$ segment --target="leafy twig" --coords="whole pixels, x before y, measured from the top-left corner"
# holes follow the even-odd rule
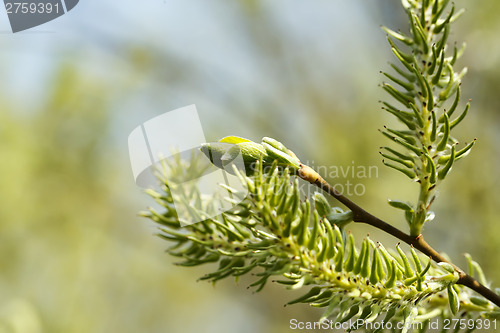
[[[500,307],[500,296],[480,283],[461,269],[449,261],[427,243],[422,234],[415,237],[405,233],[397,228],[380,219],[369,213],[349,199],[340,193],[319,175],[318,173],[308,166],[302,164],[297,174],[303,179],[315,185],[336,199],[350,209],[353,214],[353,221],[355,222],[368,224],[389,234],[395,237],[420,251],[436,262],[445,262],[452,265],[459,275],[459,279],[456,283],[469,287]]]

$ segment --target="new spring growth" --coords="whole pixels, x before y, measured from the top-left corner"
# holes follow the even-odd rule
[[[273,168],[273,165],[284,168],[288,167],[291,172],[295,172],[299,177],[313,184],[324,181],[322,177],[314,170],[310,167],[301,163],[295,154],[284,146],[281,142],[268,137],[264,137],[261,144],[259,144],[247,139],[235,136],[229,136],[222,139],[218,142],[202,144],[201,149],[204,154],[208,157],[213,164],[220,168],[226,169],[237,157],[241,153],[246,174],[250,176],[255,174],[257,162],[261,161],[263,168],[268,167]],[[322,194],[317,193],[314,198],[316,206],[329,207],[319,215],[325,217],[332,223],[341,228],[353,220],[353,215],[352,211],[339,211],[331,208]],[[243,166],[235,164],[236,168],[241,170]]]
[[[154,189],[147,192],[162,206],[162,212],[152,208],[140,214],[155,221],[160,229],[159,236],[172,243],[167,252],[181,260],[176,265],[188,267],[217,262],[219,268],[202,276],[200,280],[215,282],[231,276],[237,279],[242,275],[254,273],[257,278],[249,287],[260,292],[268,282],[275,282],[293,289],[309,288],[304,295],[286,304],[305,303],[325,309],[320,321],[330,318],[334,322],[383,319],[394,323],[414,320],[424,321],[436,318],[452,318],[453,313],[466,313],[475,317],[496,310],[487,299],[473,295],[469,289],[456,285],[459,276],[453,265],[445,263],[435,264],[427,256],[419,255],[410,247],[411,255],[406,254],[399,244],[394,252],[366,236],[361,244],[361,248],[356,246],[354,235],[340,228],[352,219],[352,213],[332,206],[323,194],[317,191],[312,197],[313,201],[300,199],[298,178],[291,182],[290,168],[286,167],[280,171],[275,160],[274,165],[266,170],[260,166],[261,160],[257,160],[254,174],[248,177],[238,170],[234,171],[250,193],[226,186],[233,198],[243,198],[234,202],[234,207],[217,216],[212,215],[197,223],[181,226],[174,202],[190,201],[199,196],[196,186],[192,191],[170,192],[166,180],[159,193]],[[469,269],[483,276],[480,266],[470,258]],[[180,160],[173,164],[174,169],[185,170],[186,164]],[[210,206],[199,209],[201,214]],[[405,209],[405,204],[396,204]]]
[[[401,1],[410,21],[410,28],[407,33],[384,27],[390,47],[394,54],[396,62],[391,64],[394,73],[381,72],[391,83],[383,83],[382,87],[392,99],[383,103],[383,109],[396,117],[403,125],[401,129],[385,128],[381,132],[399,148],[384,147],[380,154],[384,157],[382,161],[385,165],[402,173],[419,184],[420,189],[417,202],[407,208],[399,207],[392,202],[391,205],[405,211],[405,217],[410,227],[411,236],[419,235],[428,215],[439,183],[444,180],[449,173],[455,161],[461,156],[465,156],[472,147],[474,140],[462,150],[456,149],[457,140],[453,136],[455,126],[462,122],[469,110],[470,102],[465,105],[464,111],[455,118],[454,111],[460,109],[461,81],[466,72],[466,68],[456,72],[456,61],[462,55],[464,47],[459,50],[456,46],[451,49],[449,42],[450,25],[462,14],[463,10],[455,12],[455,6],[447,0],[435,0]]]
[[[306,165],[301,163],[297,156],[282,143],[272,138],[264,137],[261,144],[252,141],[247,139],[235,136],[228,136],[223,138],[219,142],[207,143],[203,143],[200,149],[210,160],[216,166],[231,172],[231,168],[227,168],[230,164],[234,164],[239,169],[244,169],[247,175],[251,175],[255,173],[255,167],[257,162],[262,160],[262,167],[270,167],[275,163],[282,168],[288,167],[291,172],[295,172],[298,176],[312,184],[325,180],[313,169]],[[239,165],[235,162],[240,152],[244,165]]]
[[[287,167],[296,172],[300,167],[300,161],[294,153],[286,148],[282,143],[272,138],[264,137],[260,144],[247,139],[235,136],[226,136],[218,142],[207,143],[203,143],[200,149],[210,160],[215,165],[220,168],[224,168],[234,162],[237,157],[241,154],[243,160],[244,166],[236,165],[237,167],[245,169],[247,174],[253,174],[256,162],[262,160],[263,166],[271,166],[275,160],[280,167]]]
[[[280,167],[288,167],[292,172],[296,172],[299,177],[311,183],[314,183],[322,178],[317,172],[308,166],[301,163],[297,156],[280,142],[272,138],[264,137],[261,144],[252,141],[247,139],[235,136],[227,136],[216,142],[202,144],[200,149],[210,160],[215,166],[225,169],[229,164],[234,163],[240,152],[242,157],[244,165],[235,165],[239,169],[245,169],[247,175],[252,175],[255,170],[256,161],[262,160],[263,167],[270,167],[274,162]]]

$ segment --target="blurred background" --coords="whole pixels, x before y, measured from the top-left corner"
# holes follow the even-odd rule
[[[136,214],[152,202],[134,183],[128,158],[127,137],[133,128],[156,115],[195,103],[208,141],[235,134],[257,140],[267,135],[282,141],[304,160],[316,166],[341,167],[355,166],[376,167],[377,173],[365,178],[330,178],[331,182],[361,184],[364,193],[351,197],[370,211],[405,230],[402,214],[385,204],[387,197],[415,201],[418,188],[402,175],[383,166],[377,148],[388,143],[377,130],[385,124],[395,125],[395,120],[381,110],[377,101],[385,97],[378,85],[383,79],[379,71],[389,69],[387,62],[393,59],[379,25],[406,30],[407,22],[398,0],[347,1],[331,0],[300,1],[268,0],[199,0],[99,1],[83,0],[71,12],[51,22],[25,32],[12,34],[4,10],[0,14],[0,332],[38,333],[43,332],[290,332],[289,320],[316,321],[322,312],[304,305],[282,306],[298,294],[270,284],[258,295],[246,289],[250,280],[223,281],[214,286],[196,279],[214,267],[183,268],[172,265],[177,260],[164,253],[167,243],[154,236],[156,227]],[[470,156],[458,162],[440,189],[440,196],[435,203],[436,220],[425,227],[426,240],[464,267],[463,252],[469,252],[480,263],[494,286],[500,286],[500,267],[496,256],[500,248],[499,197],[500,129],[500,42],[499,1],[489,0],[478,2],[454,1],[459,8],[467,6],[467,13],[454,25],[450,40],[469,44],[460,64],[470,68],[463,82],[462,105],[470,98],[474,101],[467,120],[454,133],[461,142],[479,139]],[[365,226],[352,226],[359,241],[366,233],[390,247],[398,241]]]

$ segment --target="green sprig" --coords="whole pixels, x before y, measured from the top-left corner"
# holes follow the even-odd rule
[[[423,259],[411,248],[411,261],[398,244],[397,255],[385,249],[380,243],[375,244],[368,236],[362,241],[361,249],[357,249],[353,233],[348,234],[332,221],[343,223],[352,221],[352,213],[330,205],[327,199],[320,193],[313,194],[314,204],[300,197],[298,179],[290,181],[293,174],[289,167],[280,168],[278,159],[274,160],[269,168],[263,169],[263,159],[262,155],[256,162],[255,174],[248,175],[234,167],[234,171],[247,192],[228,187],[233,198],[234,207],[220,215],[182,227],[177,218],[175,207],[172,203],[188,199],[174,197],[165,178],[159,191],[146,191],[165,209],[161,213],[152,208],[140,215],[150,218],[159,225],[161,238],[173,243],[167,253],[181,259],[178,265],[187,267],[218,262],[216,270],[201,277],[200,280],[215,282],[231,276],[237,279],[242,275],[254,272],[257,278],[249,287],[260,292],[271,279],[293,290],[308,286],[312,287],[302,296],[286,304],[307,303],[312,306],[327,308],[321,319],[332,318],[339,322],[373,316],[373,320],[385,312],[393,322],[417,320],[409,315],[416,310],[419,316],[427,316],[426,320],[437,317],[450,317],[456,308],[456,297],[449,291],[457,280],[454,274],[427,259]],[[482,299],[472,299],[468,289],[456,288],[456,292],[462,301],[459,306],[459,311],[492,311],[492,305]],[[184,162],[179,161],[178,172],[195,171]],[[392,206],[406,210],[413,209],[406,203],[391,201]],[[478,264],[471,261],[471,267],[478,271]],[[191,190],[182,192],[189,196],[193,194]],[[286,209],[280,206],[284,201]],[[448,303],[441,301],[448,298]]]
[[[420,192],[415,206],[417,218],[412,220],[410,227],[411,234],[416,236],[420,235],[427,213],[431,206],[438,183],[444,180],[455,160],[461,155],[455,151],[454,144],[457,140],[453,136],[453,129],[463,121],[469,110],[470,102],[466,105],[464,111],[455,119],[449,119],[458,107],[461,95],[460,84],[466,69],[456,72],[453,66],[463,53],[463,46],[459,51],[455,44],[452,50],[452,54],[448,55],[448,39],[451,25],[464,11],[456,12],[454,4],[447,10],[449,1],[437,0],[402,0],[403,7],[407,14],[410,22],[409,33],[397,32],[383,26],[383,30],[387,33],[390,46],[399,64],[390,64],[397,74],[381,72],[390,80],[403,89],[399,89],[389,84],[383,84],[382,88],[394,99],[402,104],[403,108],[388,107],[392,105],[384,101],[384,109],[406,125],[409,130],[405,131],[403,136],[397,134],[403,132],[398,130],[382,131],[383,134],[399,145],[399,149],[392,156],[382,153],[382,157],[398,164],[383,161],[384,164],[419,182]],[[401,156],[408,156],[408,152],[417,156],[411,160],[402,159]],[[444,107],[448,100],[454,98],[448,111]],[[464,153],[470,151],[471,144]]]

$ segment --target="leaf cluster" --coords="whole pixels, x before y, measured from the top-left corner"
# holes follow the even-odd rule
[[[466,144],[463,148],[458,148],[458,141],[452,135],[454,128],[463,121],[470,108],[470,100],[459,113],[461,93],[461,80],[467,69],[456,72],[454,67],[465,49],[465,44],[459,49],[455,44],[450,51],[448,40],[451,25],[464,11],[456,11],[453,3],[447,13],[449,0],[402,0],[403,6],[409,20],[410,28],[407,34],[384,27],[388,41],[397,61],[390,64],[394,73],[382,72],[390,82],[382,84],[382,88],[395,100],[396,104],[383,101],[383,109],[393,115],[404,125],[403,129],[384,128],[381,133],[395,143],[398,148],[382,147],[380,153],[383,157],[383,164],[399,171],[420,184],[420,193],[416,205],[407,204],[406,208],[398,207],[405,210],[405,217],[412,235],[418,235],[424,223],[431,220],[433,216],[429,209],[435,198],[434,192],[438,183],[446,178],[455,162],[468,154],[475,143],[475,139]]]
[[[234,204],[233,208],[215,217],[182,227],[177,216],[173,198],[167,181],[163,179],[161,191],[147,190],[149,194],[161,205],[164,211],[160,212],[152,208],[142,214],[160,225],[160,237],[173,243],[167,252],[182,260],[176,264],[182,266],[194,266],[209,263],[218,263],[218,268],[199,279],[214,282],[230,276],[237,278],[245,274],[253,274],[257,279],[248,287],[260,292],[270,280],[293,290],[308,286],[312,287],[303,296],[287,304],[304,303],[325,309],[321,320],[331,319],[337,322],[355,321],[362,318],[366,323],[378,320],[397,322],[427,321],[436,317],[450,318],[459,312],[471,316],[493,311],[492,304],[481,298],[472,298],[468,291],[454,284],[458,278],[457,273],[445,264],[437,265],[428,258],[421,258],[412,248],[407,255],[399,245],[392,251],[366,237],[358,248],[353,235],[334,223],[344,224],[352,218],[349,211],[345,212],[337,207],[332,207],[321,193],[314,194],[313,200],[301,199],[299,179],[290,173],[290,168],[278,168],[277,161],[266,169],[261,160],[257,162],[256,174],[249,176],[235,168],[235,172],[248,192],[242,192],[227,186],[228,197],[224,199]],[[183,173],[187,168],[185,163],[178,168]],[[193,191],[185,191],[191,196]]]

